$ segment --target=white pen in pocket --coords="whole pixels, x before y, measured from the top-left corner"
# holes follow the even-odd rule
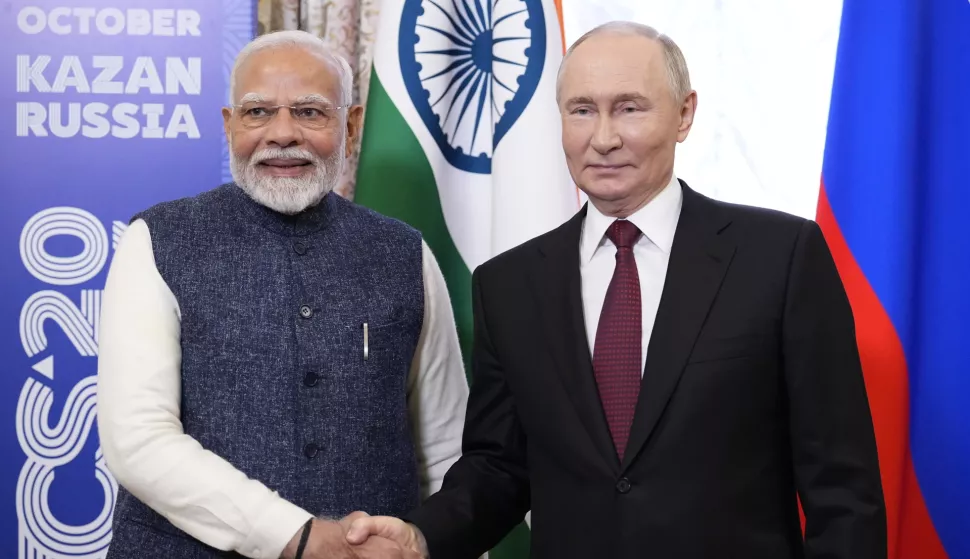
[[[368,359],[369,348],[368,331],[368,323],[364,322],[363,325],[363,357],[365,361]]]

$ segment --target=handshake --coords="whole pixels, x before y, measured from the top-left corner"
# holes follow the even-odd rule
[[[429,554],[423,535],[416,527],[393,517],[371,516],[363,512],[354,512],[337,522],[333,521],[314,519],[310,525],[308,536],[299,557],[303,559],[427,559]],[[296,559],[300,550],[300,543],[305,529],[301,528],[289,542],[281,555],[281,559]]]

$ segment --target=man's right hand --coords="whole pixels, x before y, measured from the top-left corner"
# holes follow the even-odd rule
[[[421,559],[426,556],[413,551],[390,538],[378,537],[364,540],[363,545],[352,546],[349,542],[347,528],[355,518],[363,518],[367,515],[356,513],[340,523],[315,519],[312,524],[310,534],[302,555],[304,559]],[[302,532],[302,527],[293,537],[282,553],[281,559],[294,559]]]
[[[336,559],[355,559],[356,557],[346,541],[345,530],[336,522],[314,519],[311,528],[308,540],[302,555],[303,559],[313,559],[325,557]],[[294,559],[303,530],[302,526],[283,550],[281,559]]]
[[[397,518],[384,516],[365,516],[361,515],[352,521],[345,540],[354,545],[362,545],[372,537],[389,539],[405,549],[416,554],[423,559],[428,559],[429,553],[425,539],[418,528]]]

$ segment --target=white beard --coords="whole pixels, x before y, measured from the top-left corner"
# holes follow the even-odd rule
[[[296,147],[282,148],[270,148],[254,153],[247,159],[242,159],[235,154],[230,143],[230,157],[231,171],[234,181],[256,202],[277,212],[284,214],[296,214],[319,203],[327,193],[333,190],[341,176],[345,159],[346,135],[341,138],[340,147],[325,159],[317,157],[304,148]],[[314,172],[297,177],[276,177],[264,175],[258,171],[258,163],[271,159],[301,159],[309,161]]]

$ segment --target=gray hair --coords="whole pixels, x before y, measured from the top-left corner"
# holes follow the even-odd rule
[[[603,34],[626,35],[633,35],[642,36],[659,42],[662,46],[667,74],[672,94],[678,102],[683,101],[691,91],[690,79],[686,61],[682,51],[670,37],[661,33],[655,28],[642,24],[626,21],[614,21],[600,25],[584,34],[568,48],[562,60],[557,77],[556,92],[558,103],[562,75],[566,62],[576,48],[592,36]]]
[[[338,76],[341,88],[341,98],[338,102],[342,105],[349,105],[352,101],[353,72],[345,58],[331,51],[324,41],[313,34],[300,30],[287,30],[274,32],[262,35],[249,43],[241,50],[236,59],[230,77],[230,103],[236,103],[236,79],[237,71],[252,54],[265,50],[296,47],[305,49],[309,53],[318,55],[334,64],[338,70]]]

